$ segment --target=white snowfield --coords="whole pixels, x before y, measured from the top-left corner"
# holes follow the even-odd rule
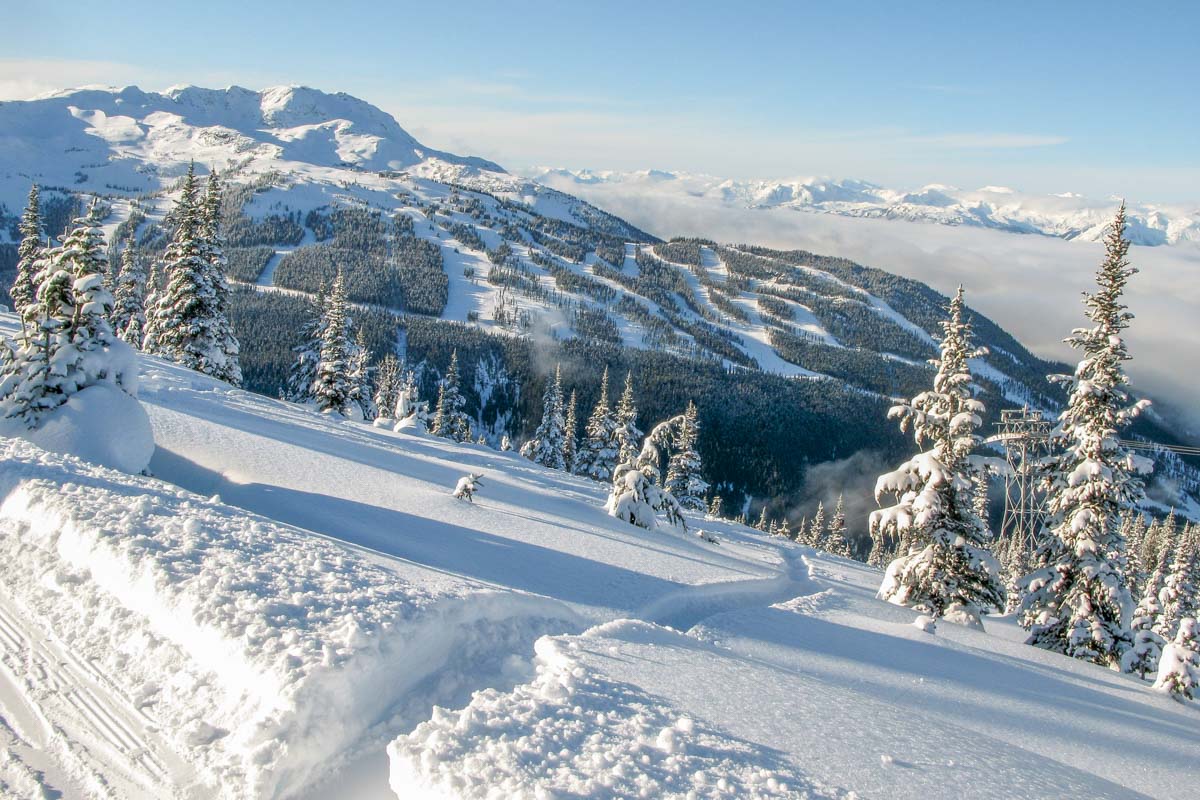
[[[911,627],[916,614],[873,599],[880,572],[722,522],[688,520],[719,539],[637,529],[603,514],[604,486],[543,469],[512,454],[338,420],[238,390],[152,358],[143,358],[140,395],[157,439],[150,478],[114,472],[13,439],[0,439],[0,797],[151,798],[887,797],[1184,797],[1200,772],[1200,710],[1173,702],[1133,679],[1024,646],[1010,619],[988,619],[986,634],[942,623],[933,636]],[[473,504],[450,496],[457,479],[469,473],[485,475]]]

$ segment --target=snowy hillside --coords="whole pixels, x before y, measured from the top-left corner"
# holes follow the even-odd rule
[[[1019,644],[1023,634],[1008,618],[988,619],[986,633],[943,624],[931,635],[912,626],[915,613],[872,599],[880,573],[744,527],[691,515],[689,533],[650,532],[619,522],[601,510],[606,487],[488,448],[344,421],[236,389],[154,358],[142,357],[141,397],[155,430],[154,478],[124,475],[7,439],[0,446],[0,796],[81,798],[450,798],[586,796],[611,797],[1171,797],[1194,779],[1200,736],[1196,709],[1171,702],[1135,679]],[[449,496],[455,480],[468,471],[485,475],[474,504]]]
[[[805,177],[792,180],[734,180],[699,174],[653,170],[626,172],[554,169],[532,171],[530,177],[540,183],[602,204],[616,194],[635,197],[644,195],[711,198],[729,206],[759,209],[781,208],[854,217],[894,219],[957,226],[974,226],[1019,233],[1033,233],[1073,240],[1099,241],[1120,200],[1090,199],[1074,193],[1035,195],[996,185],[969,190],[934,183],[912,191],[887,188],[863,181]],[[1128,238],[1135,244],[1148,246],[1200,242],[1200,208],[1132,202],[1129,208]]]

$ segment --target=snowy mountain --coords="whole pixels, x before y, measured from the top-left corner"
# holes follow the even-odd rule
[[[931,376],[926,364],[948,298],[921,283],[830,256],[693,239],[663,242],[582,199],[506,172],[490,162],[434,151],[415,141],[392,117],[356,98],[293,86],[263,90],[178,88],[159,94],[127,89],[80,89],[0,107],[0,286],[8,286],[15,258],[16,219],[32,181],[40,184],[46,234],[57,236],[82,201],[101,199],[106,233],[112,245],[132,239],[144,260],[160,257],[170,228],[167,218],[188,165],[221,170],[228,187],[223,210],[233,315],[247,388],[275,397],[283,387],[314,298],[342,267],[357,320],[376,359],[393,350],[417,368],[427,397],[433,393],[453,350],[458,349],[467,378],[465,392],[477,434],[492,442],[527,439],[537,422],[548,362],[565,364],[584,410],[596,399],[600,363],[637,373],[650,413],[666,416],[683,411],[686,387],[709,386],[709,397],[696,397],[704,424],[700,445],[713,479],[731,501],[784,497],[802,489],[806,464],[844,459],[864,450],[896,456],[904,444],[885,412],[892,398],[925,389]],[[1044,377],[1061,367],[1038,358],[993,321],[975,313],[975,332],[991,353],[971,364],[991,415],[1012,404],[1053,409],[1059,399]],[[1180,465],[1163,500],[1198,490],[1200,479]],[[1158,441],[1176,441],[1152,426],[1140,432]],[[646,180],[675,182],[665,173]]]
[[[1119,199],[1089,199],[1073,193],[1036,195],[994,185],[970,191],[934,183],[912,191],[887,188],[856,179],[800,178],[789,180],[733,180],[699,174],[653,170],[625,172],[546,168],[533,171],[529,176],[538,182],[600,203],[614,194],[711,198],[730,206],[759,209],[781,208],[854,217],[892,219],[960,226],[974,226],[1018,233],[1032,233],[1072,240],[1099,241],[1118,204]],[[1133,243],[1148,246],[1200,242],[1200,208],[1130,202],[1128,235]]]
[[[689,514],[690,533],[638,530],[603,513],[605,486],[484,447],[340,420],[226,385],[151,357],[142,357],[141,396],[157,441],[150,477],[126,475],[5,438],[0,449],[0,796],[82,798],[485,798],[489,797],[942,798],[1174,796],[1192,777],[1200,740],[1194,711],[1157,694],[1135,678],[1026,646],[1011,618],[988,618],[986,633],[945,623],[932,635],[913,626],[914,612],[873,599],[879,571],[731,523]],[[473,504],[450,497],[453,482],[468,471],[486,476]],[[0,314],[0,329],[11,335],[15,319]]]

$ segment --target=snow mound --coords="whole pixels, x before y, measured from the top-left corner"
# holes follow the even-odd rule
[[[0,421],[0,436],[19,437],[52,452],[75,456],[83,460],[131,474],[138,474],[146,469],[154,452],[155,445],[149,417],[137,399],[114,385],[105,383],[88,387],[71,396],[63,405],[46,414],[37,428],[30,430],[21,421],[13,419]]]
[[[682,636],[651,624],[624,620],[599,626],[578,637],[545,637],[536,642],[536,679],[505,694],[491,689],[477,693],[467,708],[454,713],[436,709],[433,718],[389,744],[392,789],[400,797],[465,798],[638,797],[691,798],[757,798],[825,796],[772,749],[741,739],[680,711],[668,701],[592,669],[583,661],[581,649],[607,651],[606,637],[612,635],[642,639],[680,641]]]
[[[11,439],[0,441],[0,616],[12,627],[20,620],[37,620],[37,630],[51,630],[63,653],[49,660],[45,671],[54,674],[61,659],[86,664],[111,687],[113,713],[87,716],[123,719],[120,724],[100,725],[94,738],[68,729],[68,739],[87,741],[112,733],[116,752],[101,759],[130,758],[129,772],[146,776],[145,797],[172,796],[171,786],[203,785],[207,797],[264,798],[294,794],[322,773],[373,726],[405,711],[420,719],[425,700],[466,701],[457,674],[500,661],[549,630],[571,629],[571,614],[552,600],[505,592],[415,566],[387,563],[306,532],[281,525],[146,478],[118,474]],[[23,675],[27,648],[0,647],[0,661]],[[135,765],[144,755],[153,761],[153,770]],[[79,715],[60,723],[69,728]]]

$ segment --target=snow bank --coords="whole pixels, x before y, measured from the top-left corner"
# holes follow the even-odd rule
[[[536,678],[506,694],[491,689],[479,692],[462,712],[435,710],[433,718],[390,743],[391,787],[400,798],[522,798],[581,797],[753,798],[827,796],[813,787],[795,768],[777,758],[776,751],[729,734],[680,710],[667,700],[597,670],[587,656],[611,651],[611,659],[621,659],[612,637],[676,644],[685,637],[645,622],[619,621],[599,626],[578,637],[544,637],[536,643]]]
[[[421,717],[431,701],[464,699],[471,670],[489,670],[548,630],[571,629],[571,613],[552,601],[512,592],[499,592],[430,569],[381,561],[301,530],[286,527],[146,478],[123,475],[40,450],[20,440],[0,440],[0,611],[52,631],[70,655],[95,667],[131,705],[126,717],[144,716],[172,753],[158,756],[158,763],[181,763],[169,785],[206,785],[206,796],[258,798],[293,794],[334,763],[374,725],[406,712]],[[129,744],[131,754],[154,747]]]
[[[139,473],[146,469],[154,450],[154,440],[149,418],[137,399],[111,384],[104,383],[88,387],[71,396],[63,405],[47,413],[37,428],[29,430],[22,421],[12,419],[0,420],[0,436],[20,437],[48,451],[76,456],[87,461],[131,474]]]

